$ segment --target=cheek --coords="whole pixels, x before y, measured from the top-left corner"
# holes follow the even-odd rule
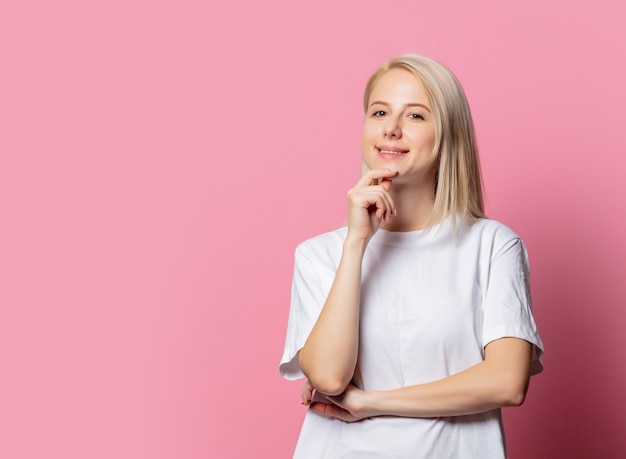
[[[429,148],[431,152],[434,152],[436,143],[436,136],[437,135],[433,134],[430,139],[429,144]]]
[[[434,131],[435,130],[428,132],[422,132],[420,137],[418,141],[419,141],[424,148],[429,150],[429,151],[433,152],[435,147],[436,141],[436,135]]]

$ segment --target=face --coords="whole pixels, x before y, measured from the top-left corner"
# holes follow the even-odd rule
[[[379,168],[389,168],[399,171],[394,183],[401,181],[409,183],[434,183],[434,167],[432,155],[436,141],[435,124],[429,99],[423,84],[411,73],[402,69],[392,69],[381,77],[372,90],[368,103],[362,138],[362,153],[364,161],[370,169]]]

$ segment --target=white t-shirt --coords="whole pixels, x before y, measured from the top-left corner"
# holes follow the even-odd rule
[[[533,344],[532,375],[542,371],[541,356],[544,350],[531,311],[527,254],[523,242],[512,230],[494,220],[482,219],[467,227],[459,223],[455,234],[450,219],[429,231],[393,232],[379,230],[370,241],[363,258],[362,273],[359,358],[354,377],[355,384],[366,391],[394,389],[438,380],[461,371],[484,360],[484,346],[500,337],[518,337]],[[500,409],[474,415],[434,418],[409,418],[382,416],[351,423],[323,416],[309,410],[306,414],[294,458],[425,458],[501,459],[505,457],[504,442]],[[285,348],[280,367],[281,376],[291,380],[303,377],[296,354],[303,346],[323,306],[335,276],[347,231],[346,227],[311,238],[299,245],[296,252],[291,304]]]

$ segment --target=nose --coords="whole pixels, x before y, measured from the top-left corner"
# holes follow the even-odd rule
[[[389,117],[388,121],[384,129],[384,137],[386,138],[397,139],[402,137],[402,131],[400,123],[400,120],[395,117]]]

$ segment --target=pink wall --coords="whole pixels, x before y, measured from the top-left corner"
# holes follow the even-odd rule
[[[511,459],[626,457],[626,374],[624,325],[626,316],[625,118],[625,2],[499,1],[386,2],[322,0],[305,5],[287,0],[263,2],[149,1],[6,1],[0,8],[0,232],[0,458],[290,458],[304,411],[298,401],[299,385],[281,381],[277,372],[287,318],[293,251],[297,243],[344,220],[344,194],[358,176],[362,89],[367,76],[382,60],[404,51],[422,52],[448,64],[464,83],[473,108],[483,160],[489,214],[513,227],[527,242],[531,255],[536,315],[547,350],[544,374],[535,377],[525,406],[506,412]]]

